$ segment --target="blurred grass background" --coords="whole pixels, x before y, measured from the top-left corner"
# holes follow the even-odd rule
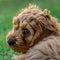
[[[60,22],[60,13],[59,15],[60,11],[60,0],[0,0],[0,60],[11,60],[11,58],[14,54],[18,54],[17,53],[13,51],[13,50],[8,47],[7,48],[6,41],[6,35],[8,32],[12,27],[12,22],[13,16],[15,16],[19,10],[28,6],[30,4],[28,3],[34,4],[38,6],[39,6],[39,8],[45,9],[46,8],[51,11],[51,13],[53,16],[58,18],[58,22]]]

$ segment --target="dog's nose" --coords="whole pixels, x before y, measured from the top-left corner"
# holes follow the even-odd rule
[[[6,42],[10,45],[14,45],[16,43],[12,40],[10,39]]]

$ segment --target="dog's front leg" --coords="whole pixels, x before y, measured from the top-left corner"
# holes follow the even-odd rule
[[[12,60],[24,60],[25,54],[24,54],[17,56],[18,55],[14,55],[12,58]]]

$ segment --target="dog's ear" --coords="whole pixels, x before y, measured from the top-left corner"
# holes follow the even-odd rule
[[[30,47],[34,45],[38,40],[36,40],[40,35],[42,33],[42,29],[38,22],[37,22],[36,18],[31,18],[30,21],[29,25],[30,24],[31,25],[35,32],[34,36],[30,45]]]
[[[46,8],[43,12],[43,14],[40,20],[39,20],[42,25],[42,26],[51,31],[55,31],[54,23],[52,22],[50,14],[50,10],[49,12]]]

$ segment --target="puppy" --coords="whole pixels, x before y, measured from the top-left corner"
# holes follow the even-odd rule
[[[60,39],[56,38],[59,36],[60,36],[60,30],[58,22],[56,20],[56,18],[55,18],[50,15],[50,10],[49,12],[46,8],[44,11],[38,9],[37,7],[33,6],[29,6],[29,7],[21,11],[18,15],[13,18],[13,27],[11,31],[7,34],[7,38],[6,38],[8,46],[14,50],[15,51],[20,52],[18,53],[22,52],[23,54],[19,56],[15,57],[15,60],[39,60],[41,59],[37,57],[39,56],[40,57],[42,58],[42,54],[43,54],[47,55],[44,53],[52,53],[50,52],[49,48],[51,49],[53,48],[56,49],[53,47],[51,48],[48,46],[48,43],[53,44],[53,42],[48,42],[47,44],[47,40],[50,41],[51,40],[55,42],[55,46],[56,44],[55,40],[58,40],[56,39],[60,40]],[[51,39],[47,37],[49,37],[52,36],[52,38]],[[47,45],[46,48],[47,48],[46,50],[44,46]],[[41,52],[42,51],[45,50],[44,52],[41,53]],[[27,59],[27,54],[29,56]],[[49,52],[47,52],[45,51],[49,51]],[[31,57],[34,56],[33,58]],[[42,59],[41,60],[45,60],[43,59]],[[39,50],[41,49],[41,51]]]

